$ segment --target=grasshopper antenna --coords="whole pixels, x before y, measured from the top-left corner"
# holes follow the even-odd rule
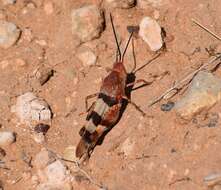
[[[116,55],[116,61],[118,61],[118,53],[119,55],[119,60],[121,60],[121,54],[120,47],[118,42],[116,33],[115,28],[113,23],[113,19],[111,13],[110,14],[110,18],[113,31],[115,39],[117,45],[118,51]]]
[[[133,31],[132,31],[128,40],[124,51],[122,56],[122,60],[121,60],[123,63],[124,56],[126,52],[131,39],[133,34]]]

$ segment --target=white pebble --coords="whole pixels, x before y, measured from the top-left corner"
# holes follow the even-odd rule
[[[140,37],[147,43],[152,51],[156,51],[160,49],[162,47],[163,43],[162,37],[161,34],[161,28],[157,21],[149,17],[144,17],[141,22],[140,24],[140,28],[139,33]]]
[[[34,139],[36,143],[41,144],[45,142],[45,137],[43,133],[36,133],[33,135],[33,139]]]
[[[3,131],[1,132],[0,133],[0,146],[6,146],[12,144],[14,141],[15,143],[16,138],[15,134],[13,132],[7,131]]]

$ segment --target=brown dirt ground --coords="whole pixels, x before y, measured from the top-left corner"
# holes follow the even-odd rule
[[[6,149],[7,155],[5,160],[10,170],[0,169],[0,178],[3,182],[6,190],[33,189],[30,179],[22,179],[13,185],[13,180],[19,179],[23,173],[30,172],[35,175],[34,169],[30,169],[21,159],[22,152],[33,158],[42,147],[47,147],[60,155],[68,145],[76,145],[79,139],[78,132],[84,122],[85,116],[78,115],[85,110],[84,99],[87,95],[98,92],[101,80],[107,73],[105,68],[112,66],[114,60],[115,46],[108,16],[108,11],[112,12],[117,30],[124,43],[127,38],[125,34],[127,25],[137,25],[144,16],[153,16],[154,10],[158,10],[160,14],[159,22],[166,32],[166,50],[159,58],[139,72],[136,77],[151,80],[151,75],[159,75],[169,70],[169,74],[150,85],[132,92],[132,100],[138,104],[150,117],[144,118],[130,105],[126,109],[119,123],[108,133],[101,146],[96,147],[91,157],[89,164],[86,169],[96,180],[102,183],[112,190],[125,189],[156,190],[160,189],[199,190],[208,189],[203,182],[203,177],[212,172],[217,172],[221,170],[221,129],[219,125],[215,128],[199,127],[191,122],[185,123],[181,122],[173,112],[162,112],[159,107],[163,101],[150,108],[147,106],[150,101],[171,86],[174,82],[193,70],[202,63],[208,60],[209,56],[205,48],[220,46],[220,42],[192,23],[190,18],[195,18],[212,30],[219,34],[221,30],[221,4],[214,0],[169,0],[161,7],[142,10],[137,7],[128,10],[118,9],[111,9],[106,7],[106,28],[99,39],[94,40],[85,44],[93,49],[98,58],[97,66],[86,68],[79,62],[75,56],[77,42],[71,34],[71,24],[70,13],[73,8],[77,8],[85,4],[98,3],[97,1],[73,0],[53,1],[55,9],[51,16],[44,13],[42,0],[35,0],[37,8],[29,10],[26,16],[22,13],[26,0],[18,0],[15,5],[3,8],[8,20],[17,24],[21,29],[30,28],[34,38],[33,42],[28,42],[23,35],[17,44],[9,49],[0,51],[0,60],[13,60],[17,58],[23,59],[28,63],[24,66],[17,66],[13,64],[0,71],[0,122],[3,128],[17,132],[17,141]],[[33,91],[48,102],[54,114],[51,127],[46,136],[47,140],[42,146],[33,141],[30,132],[25,125],[16,126],[18,121],[15,115],[10,112],[10,107],[15,103],[16,97],[28,91]],[[36,86],[32,74],[42,63],[55,69],[55,74],[44,86]],[[142,65],[154,56],[150,51],[148,47],[140,38],[135,38],[135,49],[138,67]],[[125,156],[121,149],[126,139],[133,145],[132,151]],[[97,189],[93,185],[83,182],[78,185],[78,189]],[[128,71],[132,66],[132,60],[129,52],[125,61]],[[211,109],[209,113],[220,113],[220,103]],[[35,39],[47,41],[47,46],[41,46],[36,43]],[[181,95],[173,97],[173,101],[177,100]],[[215,74],[219,76],[221,72],[218,70]],[[71,170],[72,165],[68,163]]]

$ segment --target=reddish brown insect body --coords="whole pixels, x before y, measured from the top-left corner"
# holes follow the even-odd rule
[[[88,121],[85,127],[80,130],[80,134],[82,137],[77,147],[76,154],[77,157],[81,157],[86,153],[88,154],[90,150],[92,150],[103,133],[116,123],[119,117],[123,99],[125,98],[125,88],[127,75],[126,70],[122,62],[115,63],[111,72],[103,81],[98,98],[94,106],[92,111],[89,111],[88,117]]]
[[[81,139],[77,146],[76,152],[76,156],[80,158],[84,155],[88,157],[102,135],[114,125],[115,125],[118,120],[119,119],[124,99],[128,100],[125,93],[126,87],[127,73],[125,68],[123,64],[123,57],[125,53],[130,40],[132,36],[132,32],[125,49],[121,60],[121,54],[115,31],[111,16],[111,21],[113,30],[115,35],[115,39],[118,47],[119,59],[117,55],[117,61],[115,62],[111,71],[104,79],[95,103],[91,107],[87,116],[87,122],[85,126],[81,128],[79,134],[81,135]]]

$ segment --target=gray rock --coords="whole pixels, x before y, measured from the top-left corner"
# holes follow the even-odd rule
[[[127,9],[135,6],[135,0],[106,0],[107,5],[112,7],[114,8],[118,8]]]
[[[0,134],[0,146],[6,146],[11,144],[16,141],[16,138],[15,133],[8,131],[1,131]]]
[[[48,165],[54,162],[56,158],[56,155],[50,151],[45,148],[42,148],[40,152],[36,155],[32,163],[34,167],[36,167],[38,169],[42,169],[46,167]]]
[[[13,23],[1,20],[0,23],[0,48],[6,49],[10,47],[14,44],[16,43],[20,36],[21,30]]]
[[[12,112],[15,112],[22,122],[26,122],[37,121],[50,120],[52,116],[49,106],[43,99],[36,97],[33,93],[29,92],[26,93],[18,97],[17,99],[16,106],[15,104],[12,108]]]
[[[180,100],[176,102],[175,107],[174,107],[178,115],[185,119],[189,120],[190,119],[197,114],[198,114],[203,111],[206,111],[216,104],[221,98],[221,79],[208,72],[204,71],[200,71],[195,77],[191,83],[188,90],[184,96]]]
[[[101,9],[94,5],[88,5],[90,6],[85,6],[81,8],[72,10],[71,16],[72,20],[72,32],[75,37],[78,37],[81,42],[86,42],[94,39],[100,37],[101,33],[104,29],[104,19],[103,12]]]
[[[161,34],[161,28],[157,21],[149,17],[144,17],[141,22],[140,24],[140,28],[139,33],[140,37],[147,43],[152,51],[156,51],[160,49],[161,48],[163,44],[163,40]]]

